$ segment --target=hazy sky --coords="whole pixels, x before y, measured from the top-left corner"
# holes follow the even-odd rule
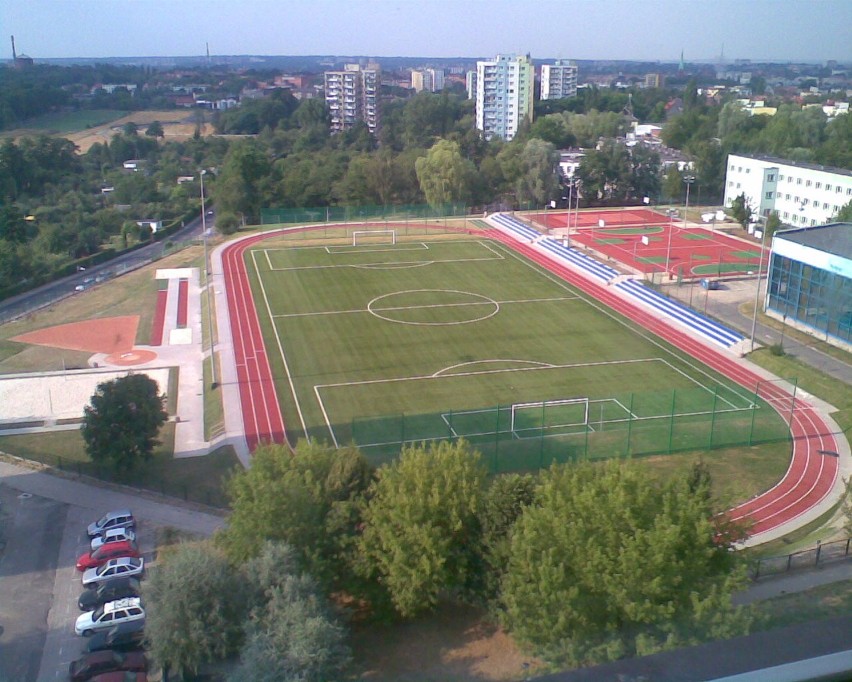
[[[181,56],[203,55],[208,41],[211,54],[419,56],[454,57],[488,56],[501,52],[529,52],[534,58],[621,59],[676,61],[682,48],[687,60],[713,60],[723,51],[726,59],[823,61],[829,59],[852,62],[852,0],[0,0],[0,34],[15,35],[18,52],[34,57]],[[0,55],[11,57],[11,44]]]

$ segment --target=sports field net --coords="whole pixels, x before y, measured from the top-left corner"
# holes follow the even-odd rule
[[[763,382],[754,393],[724,387],[629,393],[599,398],[571,398],[418,414],[398,414],[354,418],[351,423],[351,435],[340,429],[338,440],[346,443],[349,436],[376,465],[394,458],[404,444],[464,438],[482,452],[494,472],[533,469],[560,462],[658,455],[791,440],[788,423],[797,408],[795,392],[779,391],[773,382]]]

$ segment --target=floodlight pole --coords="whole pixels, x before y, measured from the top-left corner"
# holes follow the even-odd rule
[[[669,270],[670,256],[672,237],[673,227],[673,212],[669,212],[670,221],[668,235],[666,256],[665,267],[666,274],[669,274]],[[668,279],[671,279],[670,274]]]
[[[757,315],[760,297],[760,289],[763,257],[764,253],[764,247],[766,235],[766,230],[764,224],[761,235],[761,247],[757,280],[753,318],[751,333],[751,352],[755,351],[754,350],[756,329]]]

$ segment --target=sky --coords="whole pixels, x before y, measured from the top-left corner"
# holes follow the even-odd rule
[[[82,57],[203,56],[208,42],[211,55],[332,55],[436,57],[483,57],[503,53],[530,53],[533,59],[544,58],[678,61],[682,49],[686,61],[716,61],[722,53],[726,59],[823,62],[830,59],[852,62],[852,0],[1,0],[0,5],[0,35],[15,35],[17,50],[34,58]],[[11,58],[11,42],[0,56]]]

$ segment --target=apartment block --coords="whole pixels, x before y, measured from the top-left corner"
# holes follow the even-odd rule
[[[371,64],[366,69],[357,64],[346,64],[343,71],[329,71],[324,73],[324,85],[326,105],[329,111],[332,134],[350,129],[359,121],[365,122],[372,134],[376,134],[380,124],[380,96],[381,72],[378,66]]]
[[[506,55],[498,55],[494,60],[477,62],[475,89],[476,128],[483,132],[487,140],[496,137],[509,141],[517,134],[520,124],[526,119],[532,122],[533,116],[533,102],[534,68],[530,56]]]
[[[569,98],[577,95],[578,68],[575,62],[562,60],[557,60],[553,65],[547,64],[541,66],[541,100]]]
[[[444,70],[431,68],[420,70],[412,70],[411,75],[411,86],[417,92],[425,91],[436,92],[443,90],[444,86]]]

